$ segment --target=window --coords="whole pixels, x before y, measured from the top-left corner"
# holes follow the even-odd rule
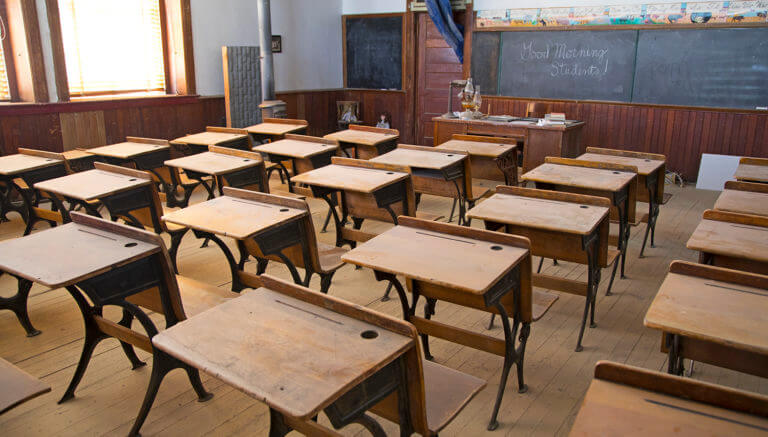
[[[163,36],[160,13],[160,0],[58,0],[62,39],[70,96],[80,96],[145,92],[165,92],[165,67],[163,53]]]
[[[6,101],[11,100],[11,97],[8,79],[8,75],[4,51],[4,42],[7,37],[7,34],[4,21],[2,17],[0,17],[0,101]]]

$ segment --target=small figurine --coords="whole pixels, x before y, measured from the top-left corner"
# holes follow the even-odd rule
[[[384,113],[380,114],[380,120],[377,124],[376,127],[378,128],[389,129],[390,127],[389,117],[387,113]]]

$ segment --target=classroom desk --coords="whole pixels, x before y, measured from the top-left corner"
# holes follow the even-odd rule
[[[629,221],[634,211],[636,203],[636,173],[630,172],[556,164],[548,162],[522,175],[522,181],[533,181],[537,188],[571,192],[609,198],[613,207],[617,208],[619,219],[619,235],[617,247],[621,254],[621,277],[625,278],[624,271],[626,256],[626,249],[630,235]],[[608,290],[611,289],[616,269],[619,260],[615,264]]]
[[[28,235],[37,221],[46,220],[35,215],[33,193],[17,184],[15,179],[21,179],[30,189],[35,182],[66,175],[66,168],[62,160],[24,154],[14,154],[0,157],[0,222],[7,221],[7,213],[13,211],[19,213],[26,224],[24,235]],[[15,191],[21,199],[20,205],[14,204],[13,197]]]
[[[119,164],[126,161],[138,163],[144,163],[146,159],[168,152],[171,148],[166,144],[155,144],[128,141],[120,143],[87,149],[88,153],[93,154],[107,158],[111,158],[112,162],[109,163]],[[137,167],[139,169],[144,170],[146,169]],[[151,160],[156,162],[156,159]]]
[[[659,214],[660,206],[664,201],[665,169],[665,161],[627,156],[623,156],[604,153],[600,153],[600,149],[587,148],[588,153],[583,154],[575,159],[580,160],[633,166],[637,168],[638,186],[637,201],[649,203],[649,210],[647,216],[643,219],[630,219],[635,225],[642,221],[648,222],[639,257],[643,257],[649,234],[651,238],[651,247],[655,246],[654,242],[656,222]]]
[[[237,156],[208,151],[197,154],[165,161],[164,165],[184,170],[186,175],[191,179],[199,181],[208,193],[209,200],[215,197],[212,187],[202,181],[207,176],[213,177],[218,188],[219,195],[223,195],[223,178],[228,177],[257,181],[260,177],[254,174],[261,161]],[[184,199],[183,205],[188,204],[188,199]]]
[[[679,261],[675,261],[648,310],[644,323],[646,327],[659,330],[663,332],[662,351],[668,353],[668,373],[682,375],[684,358],[768,378],[768,338],[765,334],[768,329],[768,320],[765,316],[765,309],[768,304],[768,277],[727,269]]]
[[[373,162],[402,166],[410,168],[415,192],[421,194],[427,194],[455,199],[459,200],[459,217],[458,224],[463,224],[465,219],[464,215],[469,198],[472,194],[471,178],[466,178],[466,171],[468,155],[463,153],[438,152],[431,150],[427,151],[402,145],[389,152],[369,159]]]
[[[332,140],[338,141],[341,150],[349,157],[358,159],[368,159],[388,152],[396,148],[399,135],[396,130],[388,129],[381,129],[364,126],[350,125],[349,129],[340,131],[325,135],[324,138]],[[348,149],[354,149],[354,153],[350,156]]]
[[[139,204],[153,207],[152,202],[135,189],[153,183],[148,180],[134,178],[129,176],[102,170],[94,169],[36,183],[34,188],[57,195],[51,197],[62,212],[62,216],[65,221],[69,221],[68,210],[57,196],[62,196],[68,203],[82,206],[87,213],[100,218],[97,208],[92,202],[98,200],[102,202],[112,217],[116,217],[129,203],[133,209]]]
[[[751,182],[764,183],[768,183],[768,159],[764,158],[758,158],[742,157],[740,161],[734,176],[737,181]]]
[[[307,184],[311,188],[313,195],[326,201],[332,213],[336,229],[336,246],[341,247],[344,243],[354,247],[356,243],[354,236],[358,233],[364,219],[391,221],[396,225],[398,221],[398,214],[407,215],[415,215],[415,207],[410,199],[407,186],[410,182],[408,173],[343,165],[344,158],[331,158],[334,163],[293,177],[293,182]],[[341,219],[336,210],[335,193],[341,193]],[[346,229],[344,225],[350,215],[354,223],[354,230]]]
[[[80,172],[93,169],[94,167],[94,162],[98,161],[98,156],[81,149],[75,149],[62,152],[62,154],[66,160],[70,168],[74,172]]]
[[[0,358],[0,388],[0,415],[25,402],[43,394],[51,391],[51,387],[47,384],[35,377],[25,372],[4,359]]]
[[[308,126],[307,122],[303,120],[277,119],[265,119],[265,122],[247,127],[245,128],[250,135],[254,143],[258,144],[270,141],[276,141],[283,138],[285,134],[305,134]]]
[[[570,436],[625,436],[629,435],[678,436],[763,436],[768,430],[768,397],[701,381],[669,375],[649,370],[606,361],[599,361],[596,366],[594,376],[570,432]]]
[[[532,255],[586,264],[588,273],[586,282],[535,273],[532,280],[534,286],[586,297],[585,306],[575,351],[580,352],[588,314],[591,308],[590,327],[596,327],[594,319],[596,295],[603,266],[609,265],[608,252],[609,203],[606,199],[563,193],[545,193],[540,190],[511,187],[499,187],[498,192],[470,210],[467,214],[470,218],[483,220],[487,230],[502,230],[507,233],[526,237],[530,240]]]
[[[729,268],[761,274],[768,274],[768,219],[764,220],[762,224],[749,224],[716,220],[719,211],[706,210],[703,218],[687,242],[686,247],[699,252],[699,263]]]
[[[246,151],[250,151],[250,140],[248,135],[223,132],[205,132],[193,134],[171,140],[171,144],[184,155],[189,155],[208,151],[208,146],[212,145],[232,148]]]
[[[331,158],[336,154],[338,147],[334,144],[323,143],[298,139],[292,137],[285,139],[279,140],[254,147],[253,151],[261,153],[265,155],[269,161],[277,164],[288,176],[288,171],[283,162],[284,161],[291,161],[293,170],[295,175],[331,164]],[[293,192],[294,188],[293,186],[294,182],[289,177],[287,181],[289,192]]]
[[[232,290],[238,292],[246,287],[241,283],[238,273],[243,267],[247,255],[240,241],[251,238],[255,240],[264,254],[280,256],[294,274],[295,268],[289,259],[285,258],[280,251],[299,242],[306,251],[306,237],[299,221],[308,212],[297,209],[259,202],[252,200],[224,195],[220,197],[190,206],[164,215],[162,219],[167,222],[190,228],[197,238],[210,240],[217,244],[226,257],[232,277]],[[237,241],[241,260],[236,261],[230,249],[218,236],[229,237]]]
[[[504,143],[496,143],[481,141],[451,139],[435,147],[439,150],[462,151],[469,154],[473,177],[477,178],[504,182],[507,185],[514,186],[518,185],[517,168],[517,146],[515,141],[508,141]]]
[[[422,220],[401,216],[397,226],[376,236],[341,257],[344,262],[373,269],[377,281],[387,281],[394,286],[399,296],[404,319],[414,325],[422,336],[425,358],[432,360],[427,339],[431,335],[504,357],[503,370],[496,400],[488,427],[490,431],[498,426],[497,416],[512,364],[517,364],[519,389],[521,393],[527,390],[523,380],[523,359],[531,322],[530,252],[527,241],[519,237],[492,233],[460,226]],[[498,313],[503,320],[504,340],[429,320],[434,313],[437,299],[483,311]],[[416,317],[415,312],[419,298],[422,294],[426,298],[425,317]],[[405,276],[407,288],[413,295],[411,305],[397,275]],[[508,308],[512,310],[512,328],[508,316]],[[520,345],[516,347],[515,342],[518,337],[518,328]]]
[[[219,379],[270,407],[270,436],[282,436],[293,428],[307,435],[321,435],[321,426],[311,420],[324,410],[335,428],[340,428],[365,416],[366,410],[391,393],[397,392],[402,408],[401,430],[408,436],[411,427],[407,414],[410,410],[405,369],[408,352],[416,348],[415,336],[409,336],[375,322],[380,316],[367,316],[365,310],[349,311],[350,305],[337,300],[330,304],[319,299],[330,300],[328,296],[318,297],[311,301],[300,295],[260,288],[193,317],[153,337],[153,345],[174,357]]]
[[[730,189],[725,188],[721,193],[715,203],[714,209],[717,210],[756,215],[768,216],[768,193],[755,192]]]

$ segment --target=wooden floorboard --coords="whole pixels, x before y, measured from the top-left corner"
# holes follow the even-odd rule
[[[541,320],[533,324],[526,354],[525,379],[530,391],[518,395],[515,369],[511,372],[499,417],[501,425],[494,433],[485,430],[499,383],[502,358],[436,339],[431,340],[431,349],[436,361],[488,380],[488,385],[441,435],[565,435],[569,431],[589,383],[596,360],[607,359],[661,371],[666,368],[666,356],[659,351],[661,335],[642,326],[644,315],[673,259],[695,260],[697,255],[684,246],[704,210],[713,206],[718,193],[668,186],[674,197],[662,207],[656,234],[656,248],[646,247],[646,258],[638,259],[645,224],[632,228],[627,264],[627,279],[616,279],[613,296],[604,296],[611,269],[604,269],[596,306],[596,328],[585,331],[583,352],[574,352],[585,299],[565,294]],[[68,384],[82,350],[83,326],[77,307],[65,290],[48,290],[36,285],[28,302],[32,323],[44,333],[28,339],[10,311],[0,311],[0,355],[51,385],[53,391],[0,416],[0,429],[4,436],[41,435],[126,435],[139,409],[150,374],[151,358],[146,352],[137,352],[149,365],[133,372],[116,340],[106,340],[99,345],[74,399],[61,405],[56,403]],[[198,403],[183,371],[174,371],[165,380],[142,432],[143,436],[266,435],[268,428],[267,407],[213,378],[203,375],[204,385],[216,396],[208,403]],[[386,285],[375,281],[372,271],[345,266],[335,276],[330,293],[372,309],[400,317],[400,306],[396,297],[387,302],[380,301]],[[225,260],[215,245],[205,248],[191,234],[185,237],[178,255],[181,274],[227,288],[231,280]],[[768,394],[768,380],[696,363],[693,378]],[[503,334],[498,322],[491,332],[487,330],[488,314],[439,302],[435,319],[499,337]],[[584,266],[571,263],[545,261],[543,272],[583,281],[587,275]],[[424,195],[419,209],[448,216],[451,201]],[[10,214],[11,221],[0,225],[0,239],[16,238],[24,228],[18,215]],[[319,231],[327,211],[324,201],[310,200],[313,218]],[[14,293],[16,282],[6,275],[0,278],[0,297]],[[290,275],[284,266],[272,263],[266,272],[287,279]],[[387,229],[390,225],[365,223],[363,229],[374,232]],[[346,435],[368,435],[355,424],[342,431]],[[328,233],[317,233],[321,242],[334,242],[333,224]],[[388,434],[397,434],[395,424],[381,421]],[[319,280],[315,278],[310,287],[319,289]],[[255,263],[249,262],[245,269],[255,271]]]

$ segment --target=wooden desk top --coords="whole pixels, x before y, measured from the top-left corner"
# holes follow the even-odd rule
[[[34,187],[41,190],[76,199],[88,201],[96,199],[131,189],[151,184],[151,181],[96,169],[86,171],[77,173],[36,183]]]
[[[0,357],[0,388],[0,414],[1,414],[20,404],[40,395],[52,391],[49,385],[27,373]]]
[[[669,395],[621,383],[595,378],[590,385],[569,435],[572,436],[643,436],[647,435],[664,436],[678,435],[683,436],[751,436],[764,435],[768,428],[768,419],[739,412],[701,402],[692,401],[681,397]],[[696,380],[685,380],[679,384],[690,390],[702,392],[710,387]],[[663,375],[659,375],[657,384],[668,384]]]
[[[215,145],[226,142],[240,139],[248,137],[244,134],[238,134],[219,132],[200,132],[202,133],[192,134],[172,140],[172,142],[188,144],[206,145]]]
[[[731,257],[742,258],[762,262],[768,262],[768,228],[756,226],[703,219],[699,224],[687,243],[687,248],[698,251]]]
[[[408,174],[404,173],[373,169],[353,167],[334,164],[318,168],[292,177],[291,181],[295,183],[300,183],[341,190],[365,193],[371,193],[383,187],[400,181],[408,177]]]
[[[324,144],[316,142],[304,141],[292,139],[284,139],[260,145],[253,148],[254,152],[272,153],[283,156],[301,159],[308,158],[319,154],[328,153],[329,151],[338,149],[337,145],[329,144]]]
[[[588,161],[601,162],[624,165],[633,166],[637,167],[638,173],[640,175],[647,176],[662,167],[665,163],[664,161],[622,156],[594,153],[585,153],[574,159]]]
[[[763,182],[768,182],[768,166],[762,165],[746,164],[740,163],[733,177],[737,180]]]
[[[250,133],[272,135],[282,135],[298,131],[307,128],[307,125],[282,123],[275,123],[266,122],[244,128]]]
[[[503,194],[495,194],[471,209],[466,213],[470,218],[559,232],[586,235],[590,234],[602,221],[609,212],[609,208],[591,205],[583,205],[576,203]]]
[[[203,152],[201,153],[165,161],[165,165],[184,169],[211,175],[220,175],[247,168],[256,166],[261,162],[257,160],[211,152]]]
[[[364,243],[343,255],[342,261],[435,284],[476,294],[483,294],[504,274],[516,265],[528,253],[527,249],[504,245],[415,228],[400,226],[396,226]]]
[[[561,131],[584,127],[585,122],[581,121],[570,121],[563,125],[550,125],[538,126],[536,122],[523,120],[514,120],[510,122],[494,121],[485,119],[471,120],[464,120],[457,118],[449,118],[441,116],[432,117],[432,122],[443,122],[461,124],[490,125],[500,126],[514,128],[534,129],[545,130],[557,130]]]
[[[240,240],[245,239],[259,232],[298,218],[306,214],[303,210],[227,196],[226,195],[208,201],[192,205],[182,209],[167,214],[162,217],[164,221],[210,233],[229,237]]]
[[[748,214],[768,216],[768,193],[764,193],[726,189],[722,191],[715,204],[714,209],[719,210]]]
[[[485,142],[481,142],[461,140],[453,140],[453,139],[434,147],[439,150],[442,149],[464,151],[471,155],[495,158],[503,154],[516,147],[516,144],[501,144]]]
[[[156,335],[151,341],[156,347],[195,367],[220,379],[286,415],[302,419],[312,417],[366,377],[395,359],[412,345],[412,339],[321,307],[261,287],[194,316]],[[379,334],[375,339],[364,339],[360,333],[372,330]]]
[[[468,155],[408,149],[398,148],[384,154],[370,159],[370,161],[374,162],[418,168],[437,170],[442,170],[466,159]]]
[[[374,146],[384,142],[399,139],[398,135],[358,130],[347,129],[347,130],[340,131],[325,135],[323,138],[344,142],[370,146]]]
[[[155,152],[159,150],[167,149],[171,148],[167,145],[149,144],[145,143],[127,142],[123,142],[115,144],[88,149],[88,152],[97,155],[124,159],[128,159],[145,154]]]
[[[159,251],[158,246],[95,228],[75,223],[68,223],[23,237],[0,242],[0,269],[17,275],[50,288],[57,288],[70,285]]]
[[[768,320],[765,309],[768,305],[768,290],[676,273],[668,273],[657,294],[649,308],[644,321],[645,326],[651,328],[726,345],[762,354],[768,354],[768,338],[765,334],[768,329]]]
[[[637,176],[633,173],[575,166],[545,163],[522,175],[521,179],[537,182],[548,183],[613,192],[621,190]]]
[[[0,175],[11,176],[19,174],[27,171],[34,170],[56,164],[62,162],[59,160],[29,155],[21,154],[14,154],[0,157]]]
[[[73,150],[66,151],[62,152],[62,154],[66,160],[74,160],[92,157],[95,155],[84,150],[73,149]]]

